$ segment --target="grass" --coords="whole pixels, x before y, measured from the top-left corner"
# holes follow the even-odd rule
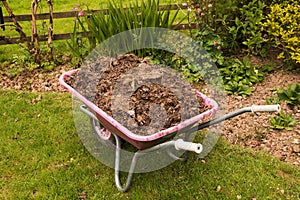
[[[30,93],[5,90],[0,92],[0,134],[0,199],[77,199],[84,198],[86,194],[88,199],[218,199],[237,199],[237,195],[241,195],[243,199],[300,199],[300,170],[294,166],[282,162],[262,152],[231,145],[221,139],[206,159],[204,163],[193,154],[186,163],[176,162],[160,170],[143,174],[135,174],[131,190],[127,193],[118,192],[114,184],[114,174],[113,170],[103,165],[89,154],[83,146],[76,132],[72,116],[72,103],[70,94],[44,93]],[[217,191],[218,184],[222,190]]]

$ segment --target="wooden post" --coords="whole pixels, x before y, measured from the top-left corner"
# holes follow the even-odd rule
[[[40,51],[38,35],[37,31],[36,20],[36,16],[39,0],[32,0],[31,6],[32,18],[32,33],[31,40],[32,44],[35,44],[35,48],[32,50],[34,51],[33,54],[32,54],[35,61],[35,62],[39,63],[40,61]]]
[[[0,9],[0,25],[3,31],[5,30],[4,21],[2,10],[1,6]]]
[[[53,5],[52,0],[46,0],[49,7],[49,18],[48,35],[48,51],[47,56],[49,60],[53,60],[52,46],[53,38]]]

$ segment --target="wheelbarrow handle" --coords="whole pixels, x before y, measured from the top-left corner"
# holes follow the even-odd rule
[[[246,107],[233,111],[222,116],[218,117],[214,119],[199,125],[191,128],[187,133],[188,134],[189,134],[196,131],[210,126],[221,122],[231,118],[242,114],[246,112],[279,112],[280,110],[280,105],[253,105],[250,107]]]
[[[251,107],[251,111],[254,112],[279,112],[280,110],[280,105],[252,105]]]
[[[202,152],[203,148],[204,147],[200,144],[187,141],[183,141],[182,139],[177,139],[174,143],[175,149],[178,150],[193,151],[199,154],[200,153]]]

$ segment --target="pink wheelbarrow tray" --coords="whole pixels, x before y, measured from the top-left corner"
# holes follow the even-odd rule
[[[190,134],[197,131],[218,123],[246,112],[277,112],[281,109],[279,105],[253,105],[250,107],[245,107],[231,112],[206,122],[199,125],[197,123],[201,120],[216,113],[218,109],[218,105],[216,101],[208,97],[200,92],[195,90],[195,93],[202,98],[205,105],[211,107],[210,109],[191,118],[182,122],[177,125],[150,135],[145,136],[137,135],[133,133],[98,107],[69,85],[65,81],[67,77],[75,73],[78,70],[71,70],[62,74],[59,79],[60,84],[70,92],[75,97],[79,99],[82,103],[79,109],[89,117],[94,131],[101,139],[106,140],[112,137],[115,139],[115,160],[114,164],[115,176],[115,182],[117,187],[120,191],[125,192],[130,188],[134,171],[139,158],[148,153],[162,148],[167,149],[166,152],[169,156],[177,160],[186,160],[187,156],[184,158],[178,157],[168,150],[168,149],[172,147],[179,151],[180,150],[187,152],[192,151],[199,154],[203,151],[203,146],[198,143],[194,143],[190,141]],[[119,171],[120,172],[121,140],[122,139],[129,143],[138,149],[133,156],[129,170],[127,180],[124,186],[120,183]],[[174,137],[179,130],[185,134],[184,139],[179,139],[173,140]]]

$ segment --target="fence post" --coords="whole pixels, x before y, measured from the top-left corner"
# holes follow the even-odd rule
[[[41,59],[39,43],[38,33],[37,31],[36,20],[36,16],[39,0],[32,0],[31,4],[32,20],[32,32],[31,43],[34,44],[35,44],[35,48],[32,49],[32,53],[31,54],[33,57],[35,61],[35,62],[40,63]]]
[[[2,9],[0,6],[0,25],[4,32],[5,28],[4,23],[4,19]]]
[[[53,36],[53,5],[52,0],[47,0],[47,2],[49,9],[49,18],[48,35],[48,51],[47,55],[49,60],[53,60],[52,48]]]

